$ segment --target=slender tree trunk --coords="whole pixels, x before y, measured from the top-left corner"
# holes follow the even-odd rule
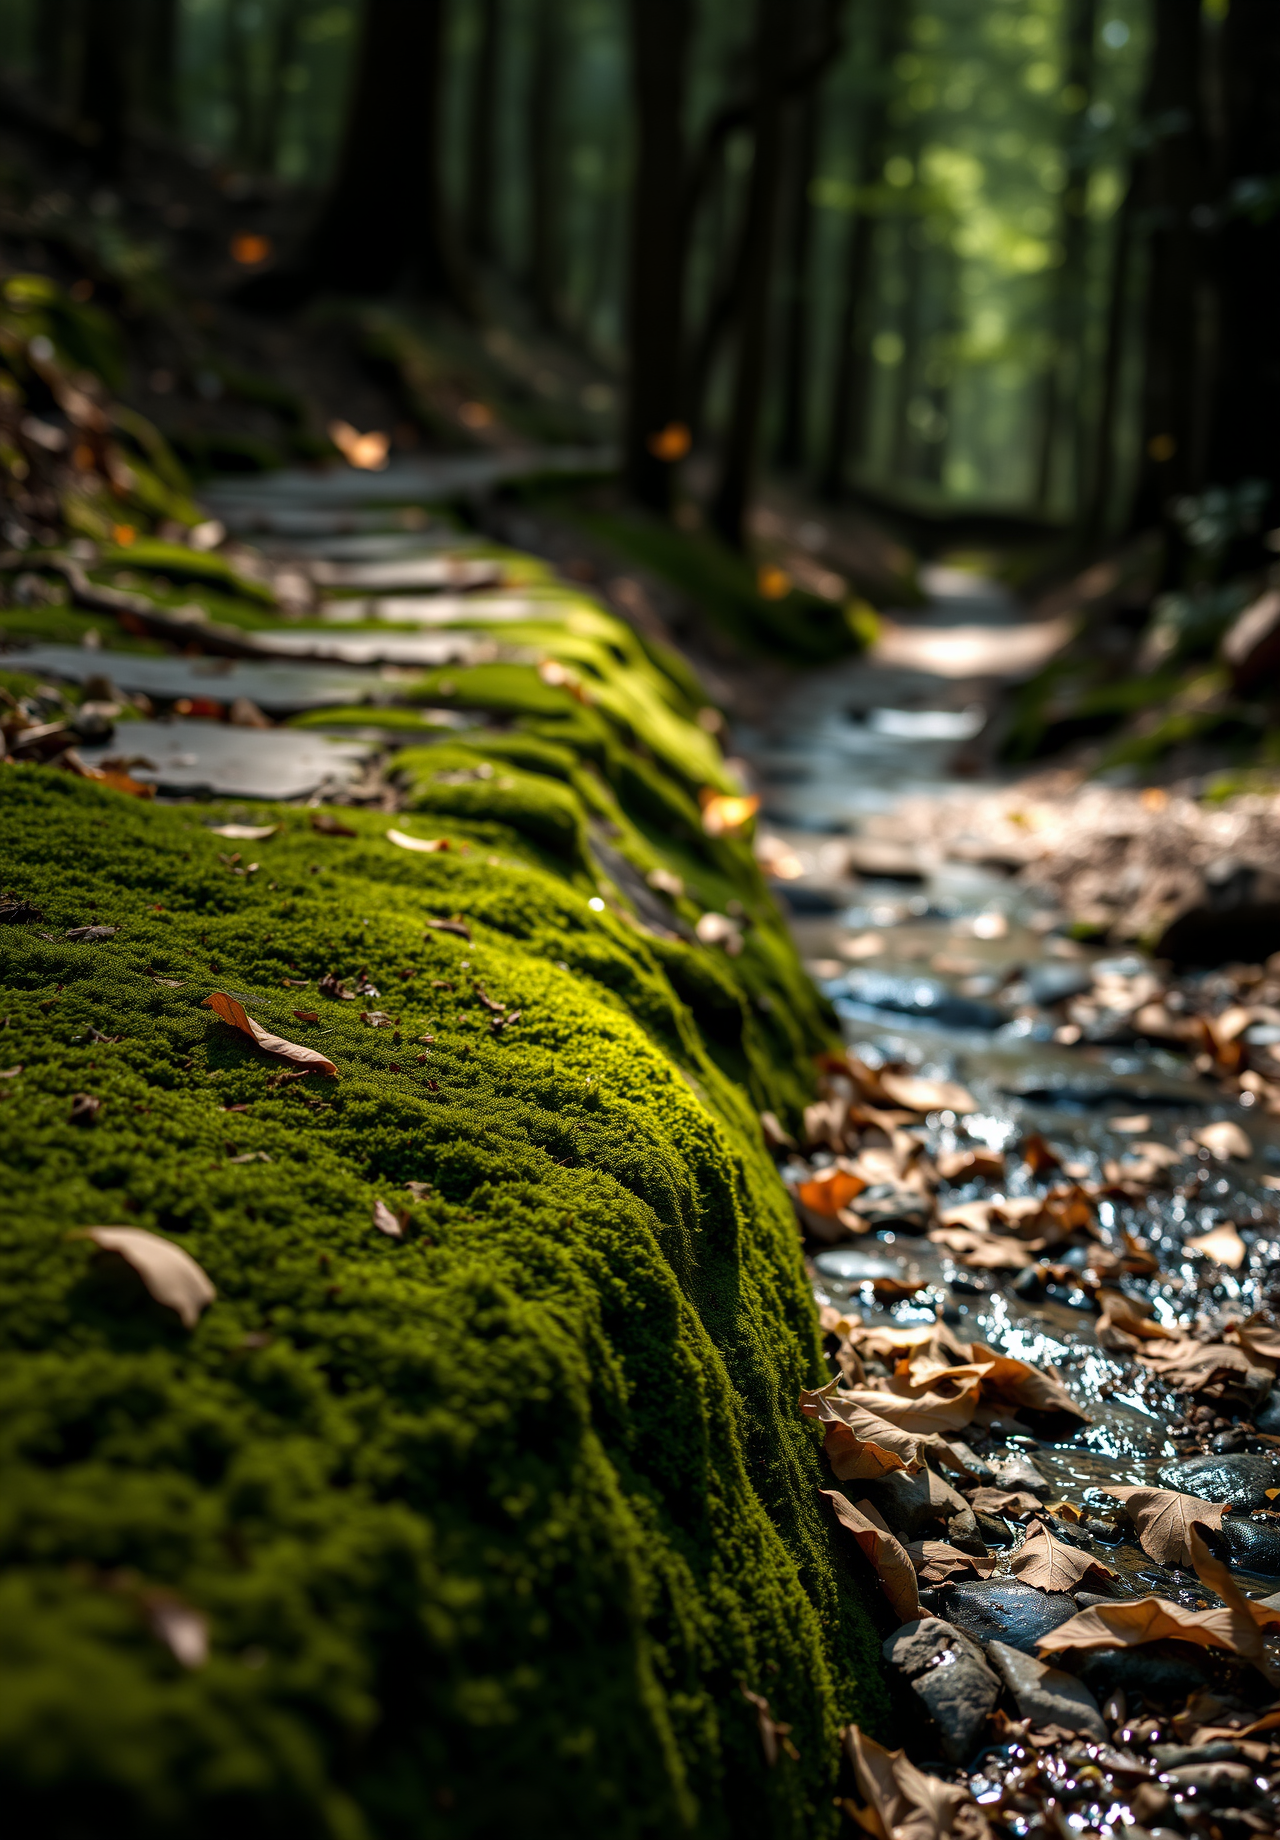
[[[775,459],[780,467],[798,469],[804,465],[807,447],[811,341],[811,272],[814,216],[811,194],[817,160],[819,115],[816,99],[804,96],[794,105],[792,126],[791,187],[785,312],[782,350],[781,409]]]
[[[710,509],[711,524],[725,541],[738,549],[745,546],[747,514],[756,473],[770,314],[772,261],[775,238],[781,159],[782,94],[792,30],[791,0],[758,0],[756,27],[754,149],[745,228],[746,268],[728,421],[723,443],[720,476]]]
[[[1116,225],[1109,290],[1102,385],[1094,442],[1093,470],[1084,529],[1087,538],[1096,541],[1104,535],[1111,519],[1115,471],[1114,450],[1130,308],[1130,291],[1133,245],[1133,228],[1139,180],[1136,174],[1131,176]]]
[[[1205,303],[1206,263],[1204,210],[1209,179],[1201,95],[1202,13],[1200,0],[1154,0],[1155,41],[1152,66],[1143,113],[1155,140],[1143,160],[1143,206],[1149,223],[1146,321],[1144,330],[1143,461],[1132,517],[1137,528],[1157,523],[1173,495],[1197,491],[1204,483],[1206,432],[1200,414],[1204,354],[1201,333]]]
[[[498,111],[498,84],[500,33],[500,0],[478,0],[478,35],[472,64],[467,131],[467,162],[465,188],[465,232],[469,250],[480,262],[491,262],[496,254],[495,223],[496,128]]]
[[[285,79],[295,56],[306,0],[278,0],[278,10],[270,47],[270,59],[256,140],[255,167],[266,175],[274,175],[278,162],[282,131],[286,110]]]
[[[860,205],[854,212],[848,230],[841,301],[837,324],[835,365],[825,446],[818,482],[819,495],[834,503],[846,496],[848,468],[862,458],[866,444],[871,378],[871,356],[869,348],[869,311],[882,223],[878,215]],[[864,188],[880,178],[889,152],[889,108],[892,65],[908,28],[909,12],[907,5],[880,5],[871,63],[877,73],[877,87],[864,105],[855,166],[855,183]]]
[[[93,164],[101,177],[115,179],[121,172],[126,144],[128,109],[126,55],[131,39],[133,12],[132,0],[90,0],[85,12],[83,30],[83,53],[80,77],[79,118],[91,137]]]
[[[920,365],[920,354],[923,341],[922,317],[924,310],[923,253],[915,233],[920,227],[917,220],[904,218],[901,224],[900,260],[904,305],[902,325],[903,350],[895,379],[890,468],[893,477],[905,481],[911,474],[916,438],[911,412]]]
[[[442,0],[366,0],[361,43],[335,176],[303,256],[297,287],[305,293],[326,286],[359,295],[377,295],[408,283],[469,313],[472,298],[454,246],[445,208],[440,163],[440,95],[442,75]]]
[[[1280,345],[1276,325],[1276,303],[1280,296],[1280,212],[1263,202],[1267,177],[1280,171],[1280,12],[1275,0],[1234,0],[1222,28],[1224,151],[1221,161],[1225,211],[1216,254],[1221,343],[1210,442],[1209,479],[1222,485],[1253,477],[1271,482],[1272,521],[1280,498]]]
[[[686,148],[684,117],[688,57],[693,24],[693,0],[630,0],[628,15],[637,140],[635,177],[632,189],[627,317],[630,368],[625,430],[624,470],[630,494],[641,504],[664,515],[671,507],[679,439],[672,433],[683,424],[683,304],[687,251],[685,200]]]
[[[536,313],[543,326],[553,330],[559,323],[557,140],[559,122],[558,93],[561,79],[557,0],[537,0],[530,70],[528,117],[529,244],[529,289]]]

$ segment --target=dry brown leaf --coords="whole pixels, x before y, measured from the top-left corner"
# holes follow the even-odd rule
[[[976,1340],[970,1346],[971,1360],[982,1368],[983,1398],[1046,1413],[1066,1413],[1090,1423],[1089,1417],[1076,1402],[1063,1384],[1051,1374],[1033,1367],[1027,1362],[995,1352]]]
[[[992,1234],[980,1234],[961,1226],[931,1228],[928,1235],[930,1241],[941,1245],[975,1269],[1021,1271],[1036,1263],[1033,1248],[1020,1242]]]
[[[1190,1237],[1184,1241],[1185,1248],[1199,1253],[1233,1271],[1239,1269],[1247,1255],[1247,1249],[1235,1226],[1230,1223],[1224,1223],[1200,1235]]]
[[[1115,1132],[1128,1135],[1138,1135],[1151,1129],[1151,1118],[1147,1113],[1129,1116],[1113,1117],[1107,1120],[1108,1127]]]
[[[1090,1577],[1114,1578],[1114,1572],[1090,1554],[1053,1537],[1040,1520],[1034,1520],[1029,1524],[1025,1541],[1010,1561],[1011,1572],[1022,1582],[1044,1592],[1075,1592]]]
[[[999,1177],[1004,1174],[1005,1162],[1003,1154],[980,1144],[971,1148],[940,1152],[935,1162],[939,1176],[946,1181],[970,1180],[979,1177]]]
[[[264,841],[276,835],[281,829],[280,825],[259,826],[231,823],[208,827],[210,834],[237,841]]]
[[[1248,1386],[1252,1384],[1248,1376],[1260,1370],[1243,1347],[1232,1344],[1204,1344],[1188,1337],[1172,1342],[1152,1344],[1135,1350],[1137,1358],[1157,1371],[1179,1393],[1197,1392],[1217,1383]]]
[[[1175,1491],[1131,1485],[1110,1485],[1106,1491],[1126,1505],[1143,1550],[1160,1564],[1191,1567],[1194,1563],[1190,1540],[1193,1523],[1220,1530],[1225,1506]]]
[[[883,1593],[901,1622],[915,1621],[922,1614],[915,1571],[905,1549],[869,1502],[861,1500],[855,1507],[838,1491],[820,1491],[830,1502],[841,1527],[851,1535],[877,1574]]]
[[[468,924],[461,914],[455,914],[448,918],[428,918],[425,923],[428,928],[459,937],[472,944],[472,935]]]
[[[1198,1522],[1193,1522],[1189,1528],[1188,1540],[1192,1562],[1198,1577],[1205,1586],[1219,1595],[1232,1622],[1234,1637],[1231,1648],[1252,1662],[1274,1686],[1280,1684],[1280,1663],[1268,1653],[1261,1631],[1260,1614],[1266,1614],[1266,1608],[1246,1598],[1226,1564],[1209,1550]]]
[[[1224,1339],[1237,1343],[1255,1365],[1269,1367],[1274,1372],[1280,1371],[1280,1328],[1261,1321],[1250,1318],[1242,1322],[1229,1325],[1224,1332]]]
[[[921,1435],[940,1434],[964,1429],[971,1423],[979,1401],[981,1378],[977,1373],[968,1373],[963,1380],[949,1380],[945,1391],[927,1390],[914,1397],[880,1388],[853,1389],[844,1396],[849,1402],[896,1427]]]
[[[784,1750],[793,1761],[799,1761],[799,1753],[789,1736],[792,1726],[788,1723],[781,1723],[774,1718],[767,1698],[752,1691],[740,1683],[741,1696],[755,1709],[763,1756],[767,1766],[773,1768],[777,1764],[780,1750]]]
[[[1007,1490],[989,1486],[983,1486],[966,1492],[968,1500],[975,1511],[986,1512],[1017,1519],[1026,1514],[1038,1515],[1042,1510],[1042,1505],[1035,1496],[1026,1491],[1018,1490]]]
[[[1202,1127],[1192,1134],[1195,1143],[1207,1149],[1219,1160],[1246,1159],[1253,1155],[1253,1147],[1251,1141],[1239,1125],[1231,1121],[1219,1121]]]
[[[344,824],[328,811],[313,811],[310,818],[311,828],[316,832],[323,835],[353,838],[359,833],[353,828]]]
[[[215,992],[203,1001],[203,1006],[212,1008],[223,1020],[247,1035],[264,1051],[298,1063],[311,1070],[337,1078],[338,1071],[333,1062],[317,1051],[288,1041],[265,1030],[248,1016],[240,1003],[224,993]]]
[[[903,1751],[889,1752],[852,1726],[846,1730],[846,1748],[863,1805],[858,1805],[846,1798],[841,1805],[850,1818],[875,1840],[949,1840],[953,1833],[976,1836],[989,1831],[967,1787],[949,1783],[915,1768]]]
[[[799,1401],[802,1414],[824,1425],[824,1450],[835,1476],[841,1480],[873,1480],[898,1469],[915,1476],[923,1466],[917,1438],[839,1393],[836,1380],[823,1388],[800,1393]]]
[[[926,1585],[942,1583],[953,1578],[989,1577],[997,1564],[994,1555],[983,1557],[963,1552],[948,1542],[937,1540],[922,1540],[909,1543],[905,1549],[916,1569],[919,1582]]]
[[[138,1274],[149,1293],[160,1304],[174,1311],[187,1329],[193,1329],[204,1309],[216,1299],[216,1290],[204,1271],[188,1253],[171,1241],[144,1229],[126,1226],[94,1226],[74,1231],[72,1237],[89,1239],[103,1250],[119,1255]]]
[[[1238,1642],[1243,1633],[1246,1645],[1252,1642],[1245,1626],[1251,1620],[1257,1630],[1280,1629],[1280,1608],[1270,1608],[1254,1600],[1242,1600],[1248,1607],[1244,1617],[1227,1607],[1193,1612],[1179,1604],[1155,1596],[1092,1606],[1038,1640],[1040,1654],[1097,1648],[1130,1647],[1171,1638],[1243,1654]]]
[[[166,1646],[182,1666],[193,1669],[204,1665],[208,1658],[209,1642],[208,1618],[169,1592],[153,1591],[142,1594],[141,1604],[151,1631]]]
[[[404,1221],[394,1213],[379,1197],[374,1201],[372,1213],[372,1224],[381,1232],[394,1239],[402,1239],[404,1231]]]
[[[988,1232],[994,1205],[991,1199],[977,1199],[950,1204],[939,1209],[938,1215],[939,1223],[944,1226],[959,1226],[972,1233],[983,1234]]]
[[[977,1102],[966,1088],[955,1082],[928,1079],[918,1076],[883,1071],[880,1076],[880,1088],[889,1099],[913,1112],[920,1113],[948,1110],[958,1113],[973,1113],[977,1108]]]
[[[1143,1340],[1177,1340],[1177,1334],[1155,1320],[1150,1314],[1150,1305],[1143,1300],[1137,1300],[1117,1291],[1103,1288],[1097,1295],[1102,1310],[1095,1330],[1100,1346],[1116,1351],[1131,1351]]]
[[[1034,1175],[1039,1175],[1061,1167],[1061,1158],[1047,1141],[1042,1134],[1037,1132],[1029,1134],[1019,1145],[1020,1153]]]
[[[423,853],[434,853],[448,851],[451,847],[449,838],[439,838],[427,840],[415,838],[397,829],[392,828],[386,834],[387,840],[400,847],[412,851]]]

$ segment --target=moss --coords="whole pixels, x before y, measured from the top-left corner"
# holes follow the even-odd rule
[[[41,922],[0,928],[5,988],[0,1123],[9,1202],[1,1235],[1,1765],[17,1817],[112,1836],[298,1833],[351,1838],[536,1832],[804,1836],[830,1832],[836,1725],[853,1714],[874,1730],[881,1714],[873,1632],[817,1513],[818,1459],[793,1402],[820,1367],[794,1223],[731,1061],[780,1091],[749,995],[753,982],[786,1008],[788,966],[749,930],[742,958],[645,935],[612,893],[602,913],[588,907],[592,811],[614,794],[578,785],[583,763],[534,736],[511,736],[492,764],[512,785],[464,810],[469,781],[440,781],[490,754],[454,743],[403,759],[419,790],[400,826],[428,835],[446,793],[457,849],[424,857],[385,841],[386,816],[345,812],[357,838],[320,836],[288,808],[250,876],[204,821],[230,808],[135,803],[48,769],[0,773],[5,882],[44,910]],[[219,1296],[192,1334],[68,1232],[119,1220],[175,1238],[210,1273]],[[324,1048],[342,1077],[273,1084],[273,1063],[200,1006],[212,988],[236,991],[263,1023]],[[186,1671],[148,1626],[147,1606],[163,1588],[209,1617],[210,1660]],[[767,1771],[742,1685],[767,1694],[800,1754]],[[315,982],[364,970],[381,997],[328,1003]],[[401,1243],[370,1227],[373,1199],[410,1211]],[[472,982],[521,1016],[495,1033]],[[64,930],[96,919],[120,930],[100,943],[69,942]],[[68,1122],[77,1092],[103,1102],[91,1128]],[[462,912],[472,943],[423,924]],[[367,1003],[397,1017],[397,1030],[362,1023]]]

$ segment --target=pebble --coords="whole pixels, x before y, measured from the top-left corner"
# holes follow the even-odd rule
[[[905,1676],[937,1725],[945,1758],[953,1764],[962,1764],[972,1756],[999,1694],[999,1681],[985,1661],[980,1647],[956,1626],[934,1616],[905,1625],[884,1641],[882,1652],[886,1660]]]
[[[1006,1547],[1013,1543],[1014,1535],[1006,1520],[993,1512],[974,1510],[974,1516],[979,1534],[987,1546]]]
[[[987,1644],[986,1657],[1004,1680],[1013,1695],[1019,1717],[1030,1718],[1037,1729],[1053,1726],[1101,1744],[1108,1742],[1108,1733],[1095,1700],[1078,1679],[1061,1669],[1046,1664],[1012,1645],[996,1640]]]
[[[1262,1454],[1234,1453],[1230,1454],[1206,1454],[1166,1465],[1158,1474],[1161,1486],[1214,1502],[1230,1501],[1243,1512],[1272,1506],[1266,1495],[1266,1489],[1280,1487],[1280,1458]]]
[[[1141,1699],[1150,1708],[1180,1709],[1192,1693],[1209,1685],[1216,1690],[1238,1688],[1252,1671],[1246,1663],[1190,1643],[1168,1639],[1132,1647],[1103,1648],[1082,1652],[1074,1665],[1076,1674],[1100,1703],[1119,1689],[1131,1705]]]
[[[1221,1525],[1222,1535],[1231,1563],[1244,1569],[1269,1576],[1280,1576],[1280,1521],[1255,1521],[1244,1515],[1224,1515]]]
[[[1046,1593],[1010,1578],[949,1582],[928,1590],[927,1605],[983,1645],[995,1639],[1031,1655],[1042,1637],[1078,1613],[1077,1601],[1066,1593]],[[921,1603],[926,1603],[926,1592],[921,1592]]]
[[[1025,1490],[1041,1500],[1048,1500],[1052,1492],[1051,1485],[1027,1455],[1015,1449],[1003,1458],[992,1458],[991,1464],[996,1473],[999,1486],[1012,1490]]]
[[[1280,1435],[1280,1386],[1272,1389],[1265,1403],[1259,1408],[1254,1417],[1254,1426],[1258,1432],[1270,1435]]]
[[[947,1528],[947,1540],[959,1550],[974,1556],[987,1558],[987,1547],[983,1539],[975,1513],[971,1507],[952,1515]]]
[[[898,1538],[908,1541],[925,1536],[925,1529],[935,1525],[943,1531],[954,1515],[968,1510],[968,1504],[950,1484],[926,1467],[916,1477],[909,1477],[901,1470],[866,1486],[864,1492]]]

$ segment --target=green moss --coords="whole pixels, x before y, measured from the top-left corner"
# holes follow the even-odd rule
[[[786,1010],[795,960],[762,922],[739,956],[643,932],[616,891],[592,911],[592,824],[612,809],[619,852],[648,847],[599,770],[542,737],[516,733],[401,757],[415,791],[406,816],[345,812],[358,837],[324,837],[286,807],[279,836],[249,847],[210,834],[211,807],[134,803],[48,769],[0,773],[5,883],[42,908],[42,921],[0,928],[4,988],[0,1134],[9,1202],[0,1231],[0,1556],[0,1763],[16,1818],[105,1836],[310,1835],[666,1834],[802,1836],[829,1833],[837,1723],[881,1718],[874,1634],[818,1512],[819,1460],[793,1402],[821,1366],[793,1220],[735,1068],[782,1092],[752,988]],[[183,1244],[216,1283],[219,1297],[191,1334],[70,1231],[113,1221],[145,1227]],[[324,1048],[342,1077],[271,1084],[277,1065],[201,1007],[213,988],[237,992],[264,1025]],[[184,1670],[147,1623],[158,1590],[172,1591],[209,1617],[209,1661]],[[767,1771],[742,1685],[767,1694],[800,1753]],[[455,848],[424,857],[386,841],[389,824],[430,836],[447,814]],[[382,995],[342,1004],[319,996],[317,979],[365,970]],[[401,1243],[371,1228],[374,1198],[410,1212]],[[717,871],[755,901],[749,853],[736,845]],[[497,1033],[471,990],[476,980],[521,1019]],[[103,1102],[91,1128],[68,1122],[77,1092]],[[97,944],[63,936],[94,919],[120,930]],[[813,1007],[792,1021],[802,1047],[822,1036]],[[424,925],[462,912],[473,942]],[[492,780],[438,779],[492,759]],[[369,1004],[398,1018],[397,1030],[362,1023]]]

